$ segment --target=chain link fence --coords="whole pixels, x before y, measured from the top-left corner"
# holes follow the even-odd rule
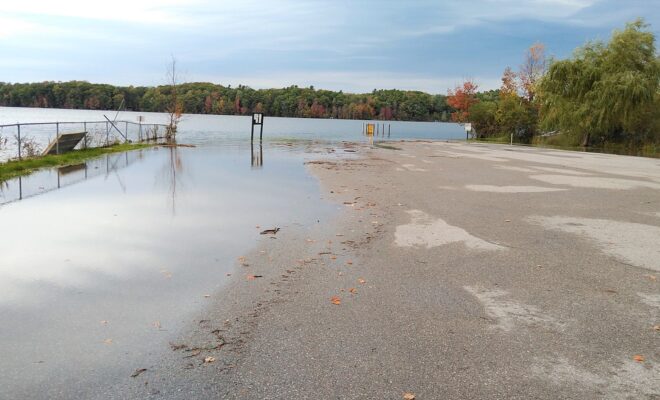
[[[157,140],[165,137],[168,125],[138,123],[127,121],[88,121],[86,122],[55,122],[33,123],[21,123],[5,125],[0,125],[0,163],[6,162],[10,160],[41,156],[44,150],[57,138],[65,134],[87,132],[84,138],[74,149],[79,149],[99,147],[104,147],[118,143],[135,142],[142,142],[150,140]]]

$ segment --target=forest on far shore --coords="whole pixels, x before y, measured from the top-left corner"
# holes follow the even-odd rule
[[[295,86],[279,89],[254,89],[244,86],[233,87],[210,83],[178,83],[176,89],[183,113],[203,114],[246,115],[256,111],[270,116],[316,118],[367,119],[427,121],[450,121],[453,110],[446,102],[447,96],[439,94],[433,95],[418,91],[388,90],[376,90],[367,94],[352,94],[339,91],[317,90],[313,87],[303,88]],[[172,89],[171,84],[153,87],[133,86],[126,87],[91,83],[83,81],[66,82],[16,83],[0,83],[0,106],[59,108],[115,110],[124,102],[127,110],[150,112],[166,112],[170,104]]]

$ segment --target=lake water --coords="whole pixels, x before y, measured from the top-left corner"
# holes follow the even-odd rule
[[[380,124],[379,133],[383,132],[381,124],[385,124],[385,135],[376,136],[375,140],[436,139],[461,140],[465,138],[463,127],[454,123],[429,122],[374,121],[265,117],[263,130],[264,140],[298,139],[302,140],[345,141],[361,141],[367,139],[362,135],[363,123],[371,123]],[[41,122],[61,122],[104,121],[104,115],[114,120],[117,114],[117,120],[137,122],[139,116],[144,117],[144,123],[167,123],[167,115],[162,113],[126,112],[78,110],[0,107],[0,125],[20,123]],[[180,142],[200,144],[221,140],[244,141],[250,138],[251,116],[184,115],[179,127],[177,138]],[[56,136],[54,126],[26,126],[21,129],[22,137],[34,138],[42,149]],[[0,151],[0,161],[16,156],[16,147],[15,142],[16,128],[0,128],[0,137],[7,138],[7,149]],[[61,131],[82,131],[83,125],[66,125]],[[95,126],[88,126],[88,130],[105,131],[105,123]],[[131,138],[137,137],[136,128],[131,126],[129,134]],[[119,129],[124,129],[121,123]]]

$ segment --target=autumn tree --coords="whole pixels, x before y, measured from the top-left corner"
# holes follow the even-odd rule
[[[518,92],[518,84],[516,81],[517,75],[511,68],[507,66],[505,70],[501,79],[502,83],[499,93],[501,99],[508,96],[517,96]]]
[[[452,90],[448,90],[447,104],[456,110],[451,113],[452,121],[462,123],[468,122],[470,116],[469,112],[471,107],[478,102],[476,95],[478,87],[472,80],[466,80],[462,85],[458,85]]]

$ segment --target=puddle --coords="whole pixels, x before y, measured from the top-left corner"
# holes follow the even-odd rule
[[[247,143],[193,148],[160,148],[143,150],[92,161],[85,166],[65,171],[52,170],[22,180],[20,197],[17,180],[5,185],[4,198],[11,202],[0,206],[0,264],[0,398],[40,397],[45,394],[30,392],[40,387],[72,387],[72,378],[81,385],[107,385],[118,379],[126,379],[137,367],[146,367],[196,311],[201,310],[209,300],[205,295],[212,294],[228,282],[236,259],[263,240],[258,228],[280,227],[283,233],[295,224],[305,226],[329,220],[336,207],[319,200],[321,195],[317,181],[307,173],[304,164],[305,152],[301,146],[266,146],[255,154]]]

